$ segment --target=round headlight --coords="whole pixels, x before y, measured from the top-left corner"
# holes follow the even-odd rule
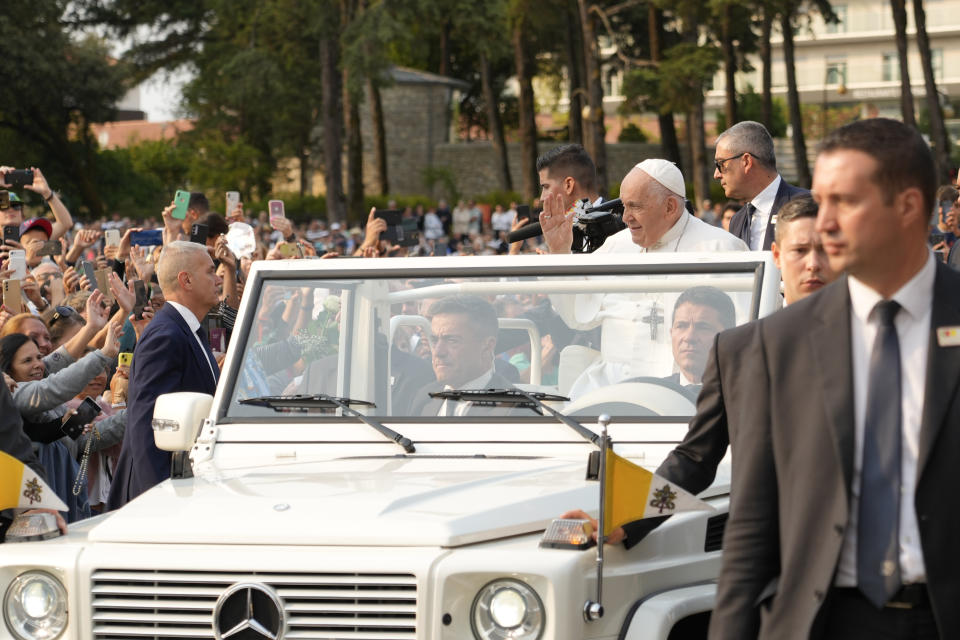
[[[510,579],[499,579],[489,583],[480,590],[474,600],[472,608],[472,626],[475,637],[481,640],[536,640],[541,637],[544,627],[545,617],[542,603],[536,592],[525,583]]]
[[[19,640],[53,640],[61,635],[67,623],[67,595],[62,583],[51,575],[41,572],[26,572],[15,578],[8,588],[4,600],[4,616],[7,628]]]

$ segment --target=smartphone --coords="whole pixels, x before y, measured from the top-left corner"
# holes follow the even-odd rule
[[[175,194],[174,201],[175,207],[171,215],[175,219],[182,220],[186,218],[188,207],[189,209],[190,193],[191,192],[183,190],[177,190]]]
[[[433,250],[433,256],[446,256],[449,252],[449,248],[447,242],[435,242]]]
[[[268,207],[270,222],[272,227],[277,228],[273,221],[276,219],[285,219],[285,208],[283,200],[270,200],[268,203]]]
[[[96,281],[96,288],[100,290],[103,294],[105,303],[110,307],[114,303],[115,299],[109,285],[109,276],[113,269],[106,268],[95,270],[94,274]]]
[[[13,269],[14,273],[10,277],[17,280],[23,280],[26,276],[26,261],[25,250],[19,249],[14,249],[9,252],[9,259],[8,268]]]
[[[419,231],[416,218],[403,218],[397,232],[397,244],[408,247],[417,246],[419,243]]]
[[[134,280],[135,304],[133,310],[135,319],[140,320],[143,318],[143,311],[149,300],[147,290],[145,284],[142,280]]]
[[[196,243],[205,245],[208,237],[209,230],[208,225],[200,223],[194,223],[191,228],[191,232],[190,241]]]
[[[32,185],[34,181],[34,172],[31,170],[13,170],[4,174],[4,181],[7,185],[15,187],[22,187],[28,185]]]
[[[39,256],[56,256],[62,254],[62,245],[59,240],[50,240],[44,242],[37,254]]]
[[[283,243],[278,245],[278,250],[281,255],[285,258],[292,258],[298,256],[298,248],[296,244],[290,243]]]
[[[129,352],[123,352],[118,354],[118,366],[125,366],[129,367],[132,363],[133,353]]]
[[[531,210],[529,205],[518,205],[516,208],[516,220],[526,218],[531,221],[530,214]]]
[[[930,245],[934,246],[944,241],[945,235],[941,232],[935,231],[930,233],[929,240]]]
[[[104,232],[105,244],[107,246],[119,246],[121,240],[119,230],[115,229],[109,229]]]
[[[402,211],[394,209],[388,209],[384,210],[377,210],[374,215],[378,218],[385,220],[388,228],[381,234],[381,238],[395,244],[398,242],[398,227],[400,226],[402,218]]]
[[[226,194],[226,215],[229,216],[234,210],[240,202],[240,193],[237,191],[227,191]]]
[[[209,330],[209,335],[211,350],[218,353],[224,353],[226,350],[226,329],[222,328],[213,328]]]
[[[151,230],[133,231],[130,238],[131,245],[142,246],[158,246],[162,245],[162,230],[158,229]]]
[[[91,291],[98,289],[98,284],[96,276],[96,269],[94,263],[85,260],[80,263],[82,270],[82,275],[86,276],[87,280],[91,287]]]
[[[20,242],[20,229],[19,225],[3,225],[3,240],[5,244],[9,239],[16,242]]]
[[[21,312],[22,308],[22,302],[21,285],[20,280],[12,279],[3,280],[2,286],[3,298],[3,305],[12,313],[16,314]]]
[[[6,209],[10,207],[10,203],[9,192],[6,190],[0,190],[0,209]]]
[[[61,425],[62,431],[73,440],[77,440],[83,432],[84,427],[92,422],[101,411],[100,407],[90,397],[86,397],[80,405],[76,408],[76,413]]]

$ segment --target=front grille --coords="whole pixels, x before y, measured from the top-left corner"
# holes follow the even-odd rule
[[[725,513],[715,516],[708,519],[705,538],[704,551],[708,552],[721,550],[725,526],[727,522],[729,514]]]
[[[287,618],[286,640],[324,639],[375,640],[398,640],[416,638],[416,576],[404,574],[296,573],[137,571],[103,569],[94,572],[92,578],[92,611],[93,637],[98,640],[144,639],[165,640],[213,639],[213,611],[218,598],[231,585],[242,582],[266,584],[276,591],[283,603]]]

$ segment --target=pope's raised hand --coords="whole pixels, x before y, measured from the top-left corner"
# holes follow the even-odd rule
[[[567,211],[564,205],[562,194],[553,194],[543,199],[543,211],[538,215],[544,239],[551,253],[570,253],[573,242],[573,217],[576,210]]]

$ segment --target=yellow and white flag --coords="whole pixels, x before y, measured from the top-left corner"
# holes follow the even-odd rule
[[[15,458],[0,451],[0,510],[11,508],[45,508],[60,511],[67,511],[68,507],[44,481],[31,469]]]
[[[685,511],[707,510],[711,511],[715,509],[673,483],[662,478],[614,453],[611,448],[607,448],[605,462],[604,497],[604,536],[608,535],[615,529],[627,523],[645,518],[669,515]]]

